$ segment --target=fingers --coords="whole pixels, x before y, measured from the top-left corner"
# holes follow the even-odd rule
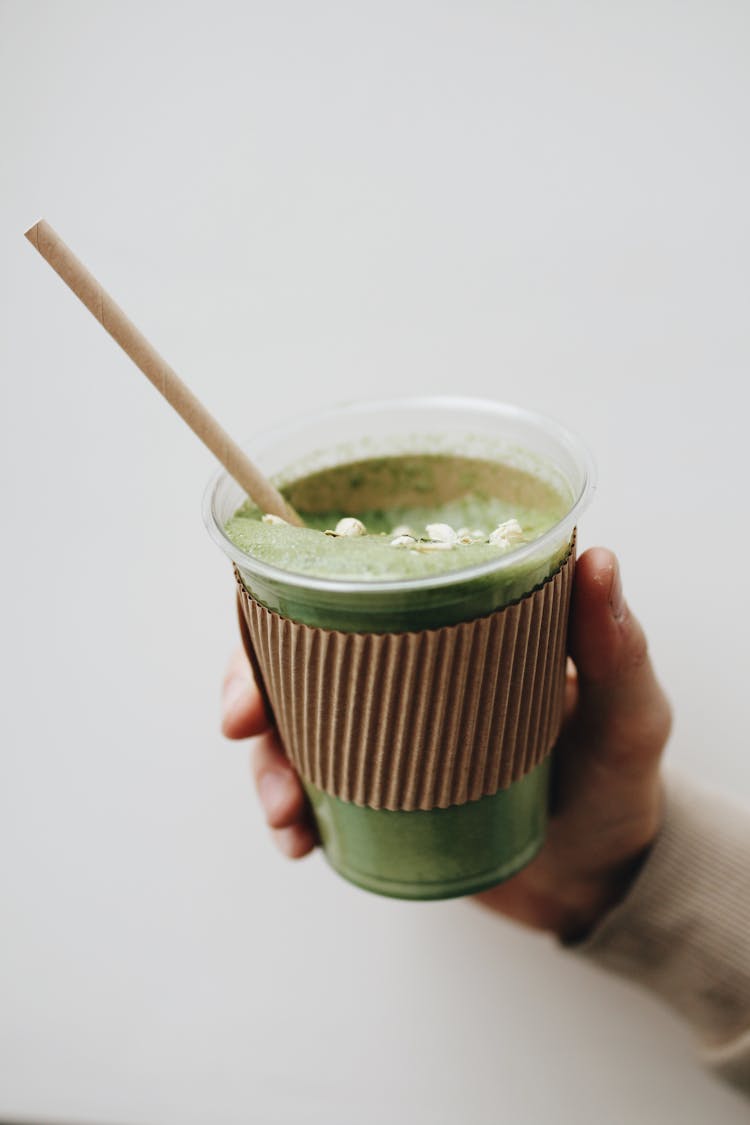
[[[269,824],[273,828],[285,828],[295,823],[301,818],[304,808],[304,792],[297,776],[282,751],[274,735],[269,732],[257,739],[253,744],[251,758],[251,766],[257,790]]]
[[[243,649],[238,649],[232,657],[225,676],[222,697],[222,731],[227,738],[236,739],[258,736],[252,750],[251,764],[258,794],[276,845],[288,858],[300,858],[313,850],[317,843],[317,837],[309,819],[304,791],[299,780],[270,729],[262,698],[253,678],[249,663]]]
[[[231,658],[224,680],[222,695],[222,732],[229,739],[240,739],[257,735],[268,729],[269,725],[261,696],[253,678],[250,665],[244,652],[240,647]]]
[[[600,756],[617,765],[642,764],[643,757],[658,757],[668,736],[671,720],[670,707],[656,678],[648,654],[646,638],[640,625],[630,612],[624,598],[618,562],[613,553],[603,548],[592,548],[582,556],[576,568],[569,634],[569,650],[577,669],[578,695],[576,722],[586,731]]]
[[[291,858],[299,858],[309,853],[316,845],[317,839],[308,818],[306,799],[300,780],[284,755],[274,734],[267,732],[255,741],[252,751],[251,766],[258,794],[275,843],[285,855]]]
[[[272,839],[281,852],[289,859],[299,859],[309,854],[317,846],[317,838],[311,829],[304,825],[293,825],[286,828],[272,831]]]

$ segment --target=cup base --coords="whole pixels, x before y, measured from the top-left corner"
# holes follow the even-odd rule
[[[484,875],[468,881],[444,882],[432,886],[425,883],[417,883],[411,884],[400,881],[390,881],[371,876],[366,876],[334,864],[329,855],[324,853],[329,864],[340,876],[360,888],[382,896],[405,900],[420,901],[432,901],[469,896],[490,888],[508,879],[517,873],[537,855],[544,841],[544,835],[531,842],[526,850],[518,854],[510,864],[503,865]]]
[[[540,765],[508,788],[467,804],[426,811],[390,811],[353,805],[305,783],[327,861],[337,873],[360,888],[389,897],[414,900],[444,899],[472,894],[510,878],[533,859],[545,841],[550,763],[549,755]]]

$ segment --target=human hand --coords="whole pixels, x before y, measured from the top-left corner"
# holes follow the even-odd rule
[[[662,819],[661,757],[671,726],[671,709],[652,671],[643,632],[624,601],[617,560],[609,550],[594,547],[581,556],[576,567],[568,642],[570,656],[565,723],[555,751],[550,818],[546,842],[537,857],[516,876],[476,896],[481,903],[517,921],[571,940],[582,937],[605,911],[623,896],[655,837]],[[314,849],[316,838],[301,785],[269,725],[245,656],[240,650],[233,658],[225,682],[223,733],[231,739],[253,737],[252,765],[259,796],[278,845],[286,855],[296,859]]]
[[[231,659],[224,679],[222,697],[222,734],[233,740],[251,738],[251,767],[257,791],[276,845],[289,858],[300,858],[312,851],[318,842],[302,786],[296,773],[286,757],[266,714],[261,696],[255,683],[246,654],[240,646]]]

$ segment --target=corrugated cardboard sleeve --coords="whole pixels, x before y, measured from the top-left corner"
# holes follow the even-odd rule
[[[457,625],[411,633],[366,634],[331,631],[295,623],[261,606],[248,592],[237,574],[240,618],[246,650],[288,756],[302,777],[323,791],[358,805],[395,810],[425,810],[466,803],[506,788],[532,770],[549,753],[560,731],[564,701],[567,623],[574,566],[574,548],[553,577],[523,599],[488,616]]]

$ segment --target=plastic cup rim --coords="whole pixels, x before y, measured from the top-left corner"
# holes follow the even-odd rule
[[[534,425],[551,434],[572,453],[582,468],[582,485],[566,514],[539,537],[502,555],[498,559],[463,567],[441,574],[416,578],[373,581],[325,578],[282,569],[256,559],[240,550],[226,534],[215,513],[214,502],[219,488],[230,476],[223,467],[213,473],[204,492],[202,509],[204,522],[211,538],[239,569],[245,568],[261,579],[291,587],[335,594],[378,594],[434,589],[480,578],[501,572],[544,550],[545,546],[559,540],[566,529],[571,533],[581,514],[589,504],[596,486],[594,461],[587,447],[575,433],[548,416],[513,404],[466,396],[405,396],[385,399],[368,399],[322,409],[293,418],[240,444],[252,455],[282,437],[286,431],[301,423],[307,426],[331,417],[367,413],[373,410],[431,408],[462,410],[481,410]]]

